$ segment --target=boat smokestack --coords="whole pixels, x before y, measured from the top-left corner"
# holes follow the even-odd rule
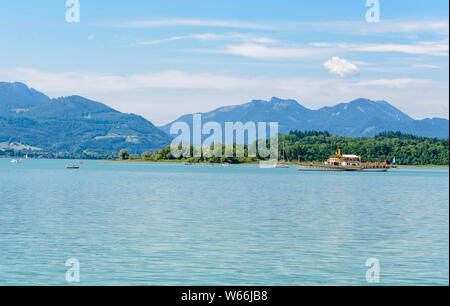
[[[338,156],[342,156],[342,151],[340,147],[338,150]]]

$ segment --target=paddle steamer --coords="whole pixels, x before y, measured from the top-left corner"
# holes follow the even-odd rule
[[[362,163],[360,155],[346,154],[342,154],[342,151],[339,147],[339,151],[335,154],[329,157],[325,162],[321,163],[310,162],[308,163],[299,163],[299,171],[348,171],[371,172],[385,172],[392,167],[385,162],[370,162]]]

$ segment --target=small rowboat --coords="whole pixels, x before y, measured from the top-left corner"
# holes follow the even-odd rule
[[[69,169],[79,169],[80,167],[79,166],[71,165],[67,165],[66,168]]]
[[[290,168],[289,165],[288,165],[284,163],[276,163],[274,166],[274,168]]]

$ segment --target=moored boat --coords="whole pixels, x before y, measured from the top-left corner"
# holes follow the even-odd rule
[[[283,150],[282,154],[283,159],[279,161],[274,164],[274,168],[290,168],[288,164],[287,165],[287,160],[288,160],[286,152],[284,142],[283,144]]]
[[[279,162],[275,164],[274,167],[275,168],[290,168],[289,165],[282,162]]]
[[[69,169],[78,169],[81,167],[74,165],[66,165],[66,168]]]

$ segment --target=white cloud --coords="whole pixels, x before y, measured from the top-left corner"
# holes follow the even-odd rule
[[[401,34],[413,34],[428,33],[442,35],[448,35],[449,31],[449,20],[419,20],[415,21],[401,20],[383,20],[379,23],[370,23],[363,21],[340,21],[318,22],[292,22],[283,24],[282,28],[293,30],[308,32],[319,32],[338,33],[362,35],[373,34],[386,34],[390,33]]]
[[[431,85],[435,82],[430,79],[422,79],[402,78],[397,79],[381,79],[365,81],[359,82],[354,85],[361,86],[376,86],[392,88],[403,89],[411,87],[422,87]]]
[[[280,41],[279,40],[265,37],[257,37],[255,38],[250,38],[249,41],[257,43],[271,44],[280,43]]]
[[[271,47],[259,44],[249,43],[244,44],[236,45],[228,45],[225,49],[221,50],[214,51],[212,52],[220,53],[236,55],[244,56],[259,59],[277,59],[296,58],[313,57],[319,55],[324,50],[319,50],[312,48],[298,48],[276,47]]]
[[[448,35],[449,31],[449,20],[419,20],[415,21],[405,20],[383,20],[379,23],[371,24],[364,21],[345,21],[311,22],[250,22],[227,20],[193,19],[180,19],[162,19],[136,20],[114,25],[115,26],[136,28],[185,26],[198,27],[240,28],[246,29],[263,30],[275,29],[291,31],[306,32],[318,32],[339,33],[365,35],[372,33],[400,33],[407,34],[430,33],[444,35]]]
[[[301,78],[284,79],[280,78],[263,78],[237,77],[211,73],[191,73],[173,70],[140,74],[117,75],[88,72],[84,73],[80,72],[55,73],[26,68],[16,68],[0,72],[0,76],[8,80],[24,82],[40,90],[49,91],[62,91],[68,94],[75,92],[90,92],[121,91],[150,88],[176,89],[197,89],[230,90],[252,88],[282,88],[288,90],[296,90],[299,84],[308,87],[321,87],[335,81],[329,80],[317,80]],[[380,86],[388,88],[403,88],[426,87],[437,83],[430,79],[398,78],[396,79],[381,79],[358,81],[344,81],[353,86]],[[344,76],[355,71],[352,63],[344,59],[334,57],[327,62],[330,70],[337,70],[333,73]]]
[[[4,71],[0,70],[0,79],[7,81],[19,81],[54,97],[78,94],[107,104],[121,111],[141,114],[157,124],[163,124],[175,119],[180,115],[200,111],[207,111],[220,106],[243,103],[253,99],[268,98],[275,96],[297,99],[307,107],[316,108],[362,97],[366,97],[375,100],[387,100],[416,118],[420,118],[436,116],[448,118],[448,83],[434,81],[427,79],[392,79],[360,80],[337,78],[321,80],[305,78],[275,78],[225,75],[212,73],[192,73],[180,71],[166,71],[138,74],[119,75],[88,72],[73,72],[59,73],[20,68]],[[194,105],[187,101],[196,101]]]
[[[379,29],[375,28],[371,31],[382,33],[424,33],[428,32],[442,34],[444,35],[449,33],[449,20],[430,20],[428,21],[392,21],[382,22],[381,25],[382,25]]]
[[[89,72],[85,73],[77,72],[58,73],[38,71],[34,69],[21,68],[17,68],[6,72],[11,80],[15,80],[30,84],[34,87],[42,90],[55,91],[75,92],[79,93],[80,91],[91,92],[120,91],[147,88],[184,89],[203,89],[226,90],[253,87],[254,83],[251,80],[208,73],[190,73],[173,70],[143,74],[113,75],[95,73]]]
[[[219,38],[220,36],[216,34],[208,33],[204,34],[196,34],[180,36],[172,37],[167,38],[163,39],[148,41],[139,42],[132,45],[151,45],[158,44],[166,42],[184,40],[190,39],[197,40],[215,40]]]
[[[260,30],[265,29],[271,29],[268,25],[250,22],[233,21],[225,20],[216,20],[194,19],[163,19],[159,20],[148,20],[132,21],[119,25],[119,26],[135,28],[161,27],[176,26],[204,27],[232,28],[239,28]]]
[[[152,45],[157,44],[174,41],[185,40],[197,40],[202,41],[219,40],[223,40],[227,39],[244,41],[249,42],[261,43],[266,44],[272,44],[280,42],[278,40],[266,37],[256,37],[251,34],[242,34],[238,33],[224,34],[205,33],[203,34],[192,34],[188,35],[171,37],[157,40],[145,41],[132,44],[132,46],[141,45]]]
[[[309,46],[326,50],[327,49],[336,52],[340,51],[355,52],[386,52],[412,54],[419,55],[442,56],[449,56],[449,45],[448,41],[427,41],[423,42],[408,44],[365,44],[343,43],[329,43],[323,42],[319,43],[315,42],[309,44]]]
[[[436,65],[426,64],[419,64],[411,66],[414,68],[419,68],[434,69],[440,69],[441,67]]]
[[[88,40],[92,40],[95,39],[96,35],[95,34],[91,34],[88,38]]]
[[[259,59],[283,59],[306,58],[328,55],[338,52],[369,52],[400,53],[420,55],[439,56],[448,56],[449,46],[448,42],[422,42],[414,44],[360,44],[338,43],[315,42],[310,43],[303,47],[294,47],[272,46],[250,42],[236,45],[229,45],[220,50],[197,50],[200,52],[217,53],[237,55],[242,56]],[[363,65],[368,65],[364,62],[359,62]]]
[[[448,56],[449,46],[448,42],[421,42],[417,44],[341,44],[337,46],[340,48],[345,49],[353,51],[368,52],[394,52],[412,54],[422,54],[436,56]]]
[[[337,56],[334,56],[323,64],[324,67],[332,74],[336,74],[340,76],[340,77],[344,77],[357,74],[359,71],[358,67],[353,63]]]

